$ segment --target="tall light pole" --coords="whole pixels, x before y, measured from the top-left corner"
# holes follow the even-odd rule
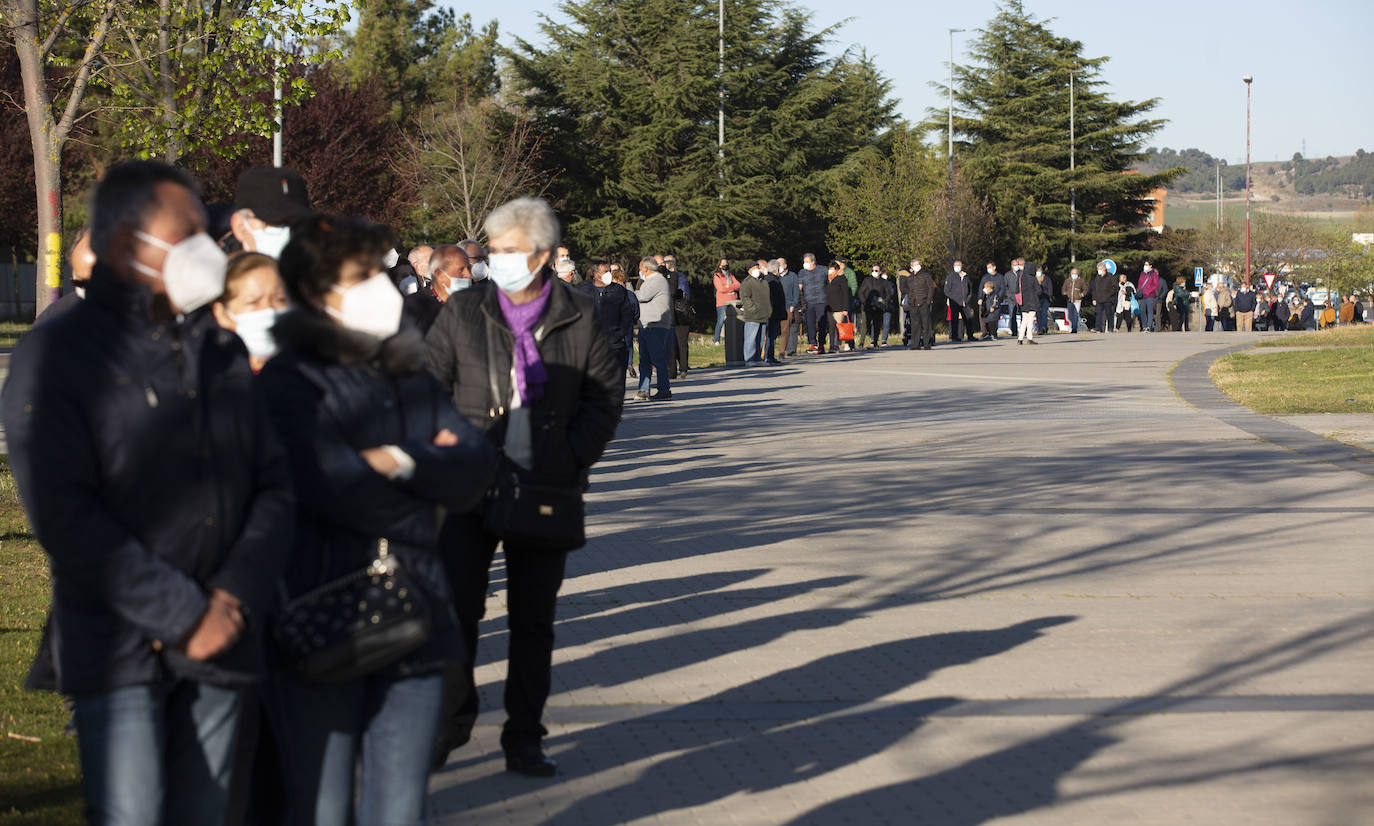
[[[719,199],[724,200],[724,183],[725,175],[723,163],[724,155],[725,121],[724,58],[725,54],[724,35],[724,0],[719,0],[718,7],[718,44],[719,50],[718,69],[718,159],[720,166],[721,187],[719,191]]]
[[[1071,227],[1070,250],[1070,263],[1075,260],[1074,240],[1076,236],[1076,187],[1074,183],[1076,139],[1075,122],[1075,70],[1071,69],[1069,73],[1070,77],[1069,99],[1070,107],[1070,162],[1071,184]]]
[[[948,166],[947,201],[948,228],[947,241],[947,251],[952,263],[955,256],[954,241],[953,174],[953,74],[954,62],[953,37],[955,33],[965,32],[965,29],[949,28],[949,71],[948,94],[947,160]]]
[[[1247,74],[1242,77],[1247,89],[1246,146],[1246,227],[1244,283],[1249,286],[1251,278],[1251,133],[1251,92],[1252,76]]]

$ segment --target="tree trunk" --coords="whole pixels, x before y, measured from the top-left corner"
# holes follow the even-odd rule
[[[13,26],[13,40],[21,70],[21,78],[32,149],[37,197],[38,243],[38,263],[35,290],[36,303],[35,314],[39,313],[54,300],[60,283],[61,225],[61,175],[60,168],[61,144],[53,145],[57,130],[51,115],[51,102],[47,90],[40,44],[38,38],[38,8],[35,2],[12,2],[9,9]]]

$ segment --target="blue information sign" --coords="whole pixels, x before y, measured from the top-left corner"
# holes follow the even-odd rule
[[[1195,282],[1195,286],[1202,286],[1204,278],[1204,271],[1202,267],[1195,267],[1194,272]]]

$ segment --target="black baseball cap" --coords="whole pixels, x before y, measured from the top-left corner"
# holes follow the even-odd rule
[[[235,196],[235,208],[251,210],[258,219],[275,226],[285,225],[312,212],[306,184],[301,175],[292,168],[258,165],[247,168],[238,178]]]

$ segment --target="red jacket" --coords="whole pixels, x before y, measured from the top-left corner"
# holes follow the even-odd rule
[[[713,277],[716,300],[716,306],[720,307],[739,299],[740,282],[731,274],[727,273],[716,272]]]

